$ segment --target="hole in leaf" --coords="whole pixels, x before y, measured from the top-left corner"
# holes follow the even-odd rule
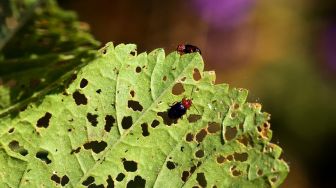
[[[157,127],[160,123],[158,120],[153,120],[151,124],[152,129],[153,128]]]
[[[90,149],[97,154],[104,150],[107,146],[107,143],[103,141],[97,142],[99,141],[92,141],[87,143],[86,143],[83,145],[86,150],[89,150]]]
[[[81,152],[80,151],[81,147],[77,147],[79,148],[73,149],[70,153],[70,154],[77,153]]]
[[[269,129],[270,128],[270,124],[271,123],[267,122],[263,124],[263,126],[265,129]]]
[[[196,179],[200,186],[205,187],[207,186],[207,183],[204,173],[197,173],[197,175]]]
[[[108,177],[106,181],[107,183],[107,188],[114,188],[114,182],[111,176],[112,175],[108,175]]]
[[[193,141],[194,135],[192,133],[188,133],[186,136],[186,141],[190,142]]]
[[[81,185],[88,186],[91,184],[95,181],[94,177],[90,176],[89,177],[81,183],[83,184]]]
[[[195,114],[191,114],[188,118],[188,122],[191,123],[193,123],[199,120],[199,118],[200,120],[202,116]]]
[[[204,151],[202,150],[198,150],[195,154],[196,157],[200,158],[204,157]]]
[[[123,163],[124,169],[128,172],[135,172],[137,169],[137,163],[134,161],[128,161],[125,159],[123,159]]]
[[[269,180],[274,184],[278,179],[278,177],[276,176],[273,177]]]
[[[234,159],[237,161],[243,162],[247,160],[248,158],[248,154],[246,153],[234,153],[233,156],[234,154]]]
[[[141,67],[137,66],[139,67],[136,67],[136,73],[140,73],[141,71]]]
[[[206,137],[207,133],[205,129],[201,129],[196,135],[196,141],[200,143],[201,142],[202,142],[205,137]]]
[[[119,173],[116,178],[116,180],[120,182],[125,178],[125,174],[121,173]]]
[[[192,175],[195,171],[196,170],[196,166],[193,166],[190,168],[190,172]]]
[[[141,123],[142,131],[142,135],[146,137],[147,136],[149,135],[148,126],[148,124],[147,123],[143,123],[142,125]]]
[[[237,116],[236,112],[232,112],[230,116],[232,117],[230,118],[235,118]]]
[[[55,174],[54,173],[51,177],[51,181],[52,180],[58,184],[60,184],[61,180],[61,178]]]
[[[137,175],[136,177],[135,175],[135,179],[128,182],[127,184],[127,188],[145,188],[146,180],[142,178],[143,177]]]
[[[113,116],[111,115],[106,115],[105,118],[105,131],[110,132],[111,128],[112,128],[114,123],[115,123],[115,120]]]
[[[74,99],[76,104],[79,105],[86,105],[87,103],[87,99],[85,95],[80,93],[81,92],[77,91],[73,93],[73,97]]]
[[[53,115],[48,112],[46,112],[44,116],[40,118],[37,122],[37,127],[42,127],[47,128],[49,125],[49,121],[52,116]]]
[[[258,177],[259,176],[262,176],[263,174],[263,170],[259,169],[257,172]]]
[[[174,162],[168,161],[167,160],[167,165],[166,163],[167,168],[171,170],[175,168],[176,167]]]
[[[122,128],[124,129],[128,129],[132,126],[133,122],[132,117],[130,116],[125,116],[127,117],[123,117],[121,124],[122,124]]]
[[[221,155],[217,157],[217,163],[221,164],[225,162],[226,158],[223,156]]]
[[[107,49],[105,48],[101,50],[102,55],[103,54],[106,54],[107,53]]]
[[[193,78],[196,82],[197,81],[201,79],[201,75],[198,69],[195,68],[193,72]]]
[[[172,91],[172,93],[175,95],[179,95],[183,93],[185,91],[183,85],[181,83],[177,83],[173,86]]]
[[[239,170],[236,169],[232,171],[232,175],[235,176],[239,176],[243,173]]]
[[[98,123],[97,118],[99,116],[95,114],[87,113],[87,119],[91,124],[92,126],[96,127]]]
[[[88,80],[87,80],[84,78],[83,78],[80,83],[80,88],[83,88],[87,86],[88,84]]]
[[[142,111],[143,109],[142,105],[137,101],[131,100],[129,100],[128,103],[128,108],[130,108],[134,111]]]
[[[182,176],[181,177],[182,181],[186,182],[187,181],[190,174],[189,171],[183,171]]]
[[[132,97],[132,99],[135,95],[135,91],[133,90],[132,90],[131,89],[130,94]]]
[[[233,176],[238,176],[242,175],[242,172],[236,168],[238,167],[234,165],[230,168],[230,170]]]
[[[232,155],[228,155],[227,158],[229,161],[233,161],[233,159],[234,159]]]
[[[102,90],[101,89],[98,89],[97,91],[96,89],[96,93],[100,94]]]
[[[227,127],[229,126],[225,127],[225,139],[228,141],[230,141],[235,138],[237,134],[237,130],[236,127]]]
[[[8,145],[8,147],[13,151],[17,153],[19,153],[23,156],[26,156],[28,154],[28,150],[27,150],[22,146],[20,146],[19,142],[15,140],[11,141]]]
[[[8,130],[8,133],[13,133],[14,132],[14,128],[12,128]]]
[[[179,119],[172,119],[168,117],[168,112],[158,112],[157,115],[161,117],[162,117],[164,124],[168,125],[169,126],[173,124],[173,123],[177,123],[177,120]]]
[[[61,180],[61,185],[64,186],[67,184],[68,184],[69,180],[68,176],[64,175]]]
[[[222,126],[218,123],[214,122],[210,122],[208,125],[207,129],[209,133],[215,133],[219,131],[220,131],[221,127]]]
[[[43,161],[47,164],[50,164],[52,162],[48,157],[48,151],[40,151],[36,153],[36,157]]]
[[[249,140],[247,136],[245,135],[242,136],[237,139],[241,144],[243,144],[244,146],[248,146],[249,142]]]

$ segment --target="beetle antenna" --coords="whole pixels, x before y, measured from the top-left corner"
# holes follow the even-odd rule
[[[195,108],[198,113],[199,115],[200,113],[196,107],[194,106],[193,105],[194,110]]]

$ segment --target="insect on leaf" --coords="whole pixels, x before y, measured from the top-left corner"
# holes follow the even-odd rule
[[[289,170],[287,164],[279,157],[282,151],[278,146],[270,143],[271,135],[269,123],[269,114],[262,112],[260,104],[246,103],[247,90],[231,88],[226,84],[214,85],[215,72],[203,71],[203,60],[198,53],[181,55],[176,52],[166,55],[162,49],[157,49],[149,53],[136,54],[136,46],[132,44],[114,46],[111,42],[100,50],[96,59],[79,70],[75,80],[63,92],[58,89],[42,97],[39,101],[31,103],[25,110],[14,116],[7,115],[0,119],[0,160],[1,166],[0,187],[50,187],[55,186],[78,187],[191,187],[277,187],[282,183]],[[174,121],[167,117],[167,110],[175,103],[181,101],[184,97],[192,99],[192,106],[183,117]]]

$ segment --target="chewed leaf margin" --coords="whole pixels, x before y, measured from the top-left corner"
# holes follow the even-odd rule
[[[203,71],[203,61],[198,53],[182,55],[175,52],[165,55],[161,48],[149,53],[136,54],[136,46],[132,44],[122,44],[115,46],[109,43],[100,50],[100,54],[96,59],[79,70],[75,79],[63,93],[56,92],[46,95],[37,103],[33,103],[16,117],[2,117],[0,129],[1,136],[0,141],[2,152],[0,158],[8,161],[14,158],[22,163],[20,170],[14,169],[22,174],[15,180],[8,180],[10,185],[19,186],[59,185],[72,187],[101,186],[131,187],[136,184],[148,187],[225,187],[229,186],[252,187],[276,187],[280,185],[288,173],[288,166],[280,157],[281,149],[270,142],[271,134],[268,114],[261,112],[260,104],[246,103],[247,90],[231,88],[226,84],[214,85],[215,76],[214,72]],[[173,121],[167,117],[167,111],[171,105],[185,97],[192,99],[193,105],[182,118]],[[9,174],[13,167],[7,164],[4,174]]]

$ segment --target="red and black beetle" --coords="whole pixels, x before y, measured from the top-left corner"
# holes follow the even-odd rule
[[[183,98],[181,102],[178,102],[173,105],[173,107],[172,105],[168,111],[168,117],[172,119],[178,119],[182,117],[191,106],[192,104],[192,100],[190,99]]]
[[[176,49],[178,53],[182,54],[180,55],[184,54],[197,52],[201,54],[201,50],[197,47],[193,45],[187,44],[180,44],[176,47],[178,48]]]

